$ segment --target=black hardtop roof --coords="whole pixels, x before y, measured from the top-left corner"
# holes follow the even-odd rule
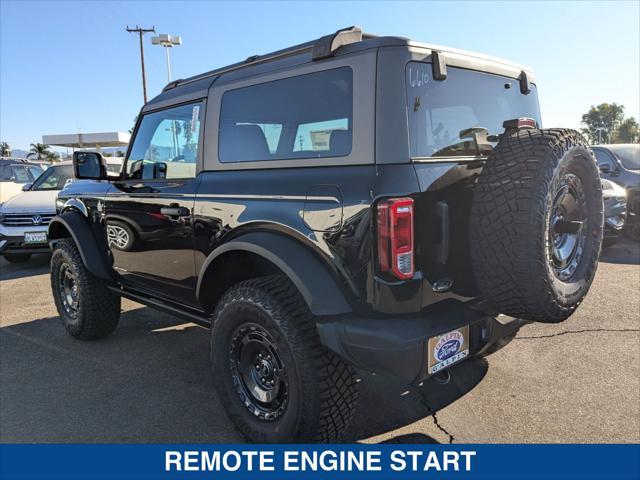
[[[396,46],[407,47],[416,47],[454,53],[524,69],[529,68],[499,59],[471,52],[412,41],[408,38],[397,36],[379,36],[365,33],[358,27],[354,26],[345,28],[315,40],[296,45],[267,54],[250,56],[246,60],[187,78],[173,81],[166,86],[160,94],[147,103],[142,111],[151,110],[206,97],[209,89],[214,81],[223,75],[225,79],[237,79],[271,72],[282,68],[295,66],[335,56],[354,54],[365,50]]]
[[[161,94],[149,101],[147,107],[157,108],[166,102],[182,97],[187,100],[199,91],[203,91],[202,97],[206,96],[206,92],[213,82],[222,75],[234,72],[243,77],[261,73],[267,73],[286,66],[292,66],[309,62],[314,60],[316,54],[315,50],[323,42],[330,41],[342,32],[358,32],[360,36],[358,40],[340,44],[329,52],[323,58],[335,55],[344,55],[359,52],[364,50],[386,46],[408,46],[413,43],[409,38],[390,36],[378,36],[364,33],[357,27],[348,27],[333,34],[266,54],[250,56],[246,60],[183,79],[176,80],[165,86]]]

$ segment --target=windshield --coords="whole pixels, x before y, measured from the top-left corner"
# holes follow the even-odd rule
[[[623,165],[627,169],[636,170],[640,170],[640,145],[627,145],[623,146],[616,146],[611,148],[615,155],[619,158]]]
[[[33,178],[33,179],[37,179],[43,172],[43,169],[37,166],[28,165],[27,168],[30,172]]]
[[[511,78],[454,67],[447,67],[447,78],[443,81],[433,81],[431,63],[409,62],[406,68],[406,81],[410,137],[411,158],[451,156],[473,156],[488,153],[491,147],[490,143],[479,141],[482,137],[481,133],[475,133],[479,142],[474,141],[474,134],[460,138],[461,131],[477,127],[486,128],[490,136],[504,132],[502,124],[506,120],[522,117],[531,117],[540,124],[540,118],[536,86],[531,83],[531,92],[525,95],[520,92],[519,81]]]
[[[30,190],[59,190],[63,189],[67,182],[74,179],[73,168],[71,165],[61,165],[50,167],[36,180]]]

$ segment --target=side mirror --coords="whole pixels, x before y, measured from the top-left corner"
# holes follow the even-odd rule
[[[78,179],[99,180],[103,180],[107,179],[105,162],[101,154],[96,152],[85,152],[79,151],[73,153],[73,162],[74,176]]]
[[[606,164],[603,164],[599,165],[599,169],[601,173],[608,173],[611,171],[611,167],[610,165],[605,163]]]
[[[27,183],[23,185],[21,189],[22,189],[23,193],[25,191],[29,191],[31,189],[32,185],[32,183]]]

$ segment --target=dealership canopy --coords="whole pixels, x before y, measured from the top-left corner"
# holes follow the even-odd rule
[[[46,145],[66,147],[77,148],[94,148],[98,150],[103,147],[112,147],[127,146],[130,140],[130,134],[125,132],[116,132],[90,133],[63,134],[57,135],[42,135],[42,143]]]

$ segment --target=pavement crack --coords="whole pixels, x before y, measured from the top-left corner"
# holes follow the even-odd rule
[[[449,433],[447,429],[442,426],[438,420],[437,416],[437,412],[433,409],[431,407],[428,401],[426,393],[421,388],[413,386],[419,393],[422,400],[423,404],[427,407],[428,413],[431,417],[435,426],[443,433],[448,437],[448,443],[453,444],[455,440],[454,436],[450,433]]]
[[[621,329],[616,329],[596,328],[594,329],[568,330],[552,334],[542,335],[534,336],[536,335],[528,336],[517,336],[514,340],[531,339],[539,339],[556,337],[565,335],[569,334],[573,334],[599,332],[640,332],[640,329],[629,328]]]
[[[436,427],[442,432],[449,437],[449,444],[453,444],[455,439],[454,438],[439,422],[437,418],[436,412],[432,412],[431,415],[433,421]]]

